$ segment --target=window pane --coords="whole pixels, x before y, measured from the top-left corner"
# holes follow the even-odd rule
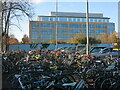
[[[41,39],[54,39],[54,35],[40,35]]]
[[[49,17],[42,17],[42,21],[49,21]]]
[[[73,18],[73,22],[76,22],[76,18]]]
[[[83,34],[86,34],[86,30],[81,30]]]
[[[70,29],[70,34],[79,34],[80,32],[80,30]]]
[[[72,18],[68,18],[68,22],[72,22]]]
[[[57,39],[69,39],[68,36],[69,35],[57,35]]]
[[[54,28],[54,24],[52,23],[40,23],[40,27],[43,28]]]
[[[50,17],[50,21],[55,21],[55,18],[54,17]]]
[[[93,30],[89,30],[89,34],[95,34],[95,31]]]
[[[32,33],[34,34],[39,33],[39,29],[32,29]]]
[[[64,29],[58,29],[57,32],[59,34],[68,34],[68,30]]]
[[[32,23],[32,28],[39,28],[39,24],[37,23]]]
[[[86,19],[84,18],[82,18],[82,22],[86,22]]]
[[[89,28],[91,28],[91,29],[95,28],[94,25],[95,24],[89,24]]]
[[[105,30],[96,30],[96,34],[103,34],[108,32]]]
[[[70,24],[70,28],[81,28],[80,24]]]
[[[67,20],[67,18],[59,18],[59,21],[66,22]]]
[[[82,28],[86,28],[86,24],[82,24]]]
[[[36,35],[32,35],[32,39],[38,39],[38,36]]]
[[[79,17],[78,19],[77,17],[77,22],[81,22]]]
[[[54,34],[54,29],[41,29],[40,32],[42,34]]]
[[[98,29],[106,29],[107,27],[107,25],[103,25],[97,24],[96,27]]]
[[[57,26],[59,28],[68,28],[68,24],[64,24],[58,23]]]

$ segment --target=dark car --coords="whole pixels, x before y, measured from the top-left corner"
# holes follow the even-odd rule
[[[120,50],[115,49],[111,47],[107,48],[105,48],[99,52],[92,53],[90,54],[96,57],[100,57],[101,58],[106,56],[119,57],[120,55]]]

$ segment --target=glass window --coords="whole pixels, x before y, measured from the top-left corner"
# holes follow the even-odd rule
[[[79,24],[70,24],[70,28],[81,28],[81,25]]]
[[[54,28],[54,24],[52,23],[40,23],[40,27],[43,28]]]
[[[96,34],[103,34],[108,32],[105,30],[96,30]]]
[[[89,34],[95,34],[95,31],[93,30],[89,30]]]
[[[109,22],[109,19],[107,19],[107,22]]]
[[[93,19],[89,19],[90,22],[93,22]]]
[[[38,35],[32,35],[32,39],[38,39]]]
[[[89,28],[93,29],[94,28],[95,28],[94,24],[89,24]]]
[[[74,35],[69,35],[69,38],[72,39],[74,38]]]
[[[67,18],[59,18],[59,21],[66,22],[67,20]]]
[[[68,34],[68,30],[64,29],[58,29],[57,32],[59,34]]]
[[[86,28],[86,24],[82,24],[82,28]]]
[[[105,22],[105,19],[103,19],[103,22]]]
[[[40,21],[42,21],[42,17],[40,17],[36,18]]]
[[[58,23],[57,26],[59,28],[68,28],[68,24],[66,24]]]
[[[54,34],[54,29],[41,29],[40,32],[42,34]]]
[[[97,24],[96,27],[98,29],[106,29],[107,27],[107,25],[103,25]]]
[[[49,21],[49,17],[41,17],[42,19],[42,21]]]
[[[40,35],[41,37],[41,39],[54,39],[54,35]]]
[[[109,22],[109,19],[104,19],[104,22]]]
[[[68,35],[57,35],[57,39],[68,39]]]
[[[54,17],[50,17],[50,21],[55,21],[55,18]]]
[[[34,34],[39,33],[39,29],[32,29],[32,33]]]
[[[85,34],[86,34],[86,30],[82,30],[82,33]]]
[[[94,37],[94,35],[89,35],[89,37]]]
[[[79,34],[80,32],[80,30],[70,29],[70,34]]]
[[[102,22],[102,20],[100,19],[98,19],[98,22]]]
[[[82,22],[86,22],[86,19],[84,18],[82,18]]]
[[[81,22],[80,18],[77,18],[77,22]]]
[[[97,19],[94,19],[94,22],[97,22]]]
[[[73,22],[76,22],[76,18],[73,18]]]
[[[32,28],[39,28],[39,23],[32,23]]]
[[[68,18],[68,22],[72,22],[72,18]]]

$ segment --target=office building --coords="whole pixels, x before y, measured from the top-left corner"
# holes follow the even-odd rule
[[[78,34],[82,33],[85,37],[86,35],[86,13],[77,13],[65,12],[61,12],[55,13],[57,12],[51,12],[50,15],[46,16],[38,16],[38,19],[35,21],[30,21],[29,26],[29,32],[30,42],[40,42],[47,43],[51,41],[52,40],[56,40],[56,32],[57,34],[57,39],[58,41],[62,41],[66,42],[71,39],[74,38],[75,35]],[[100,35],[106,33],[108,35],[109,35],[114,32],[115,28],[115,24],[111,22],[109,22],[110,17],[104,17],[102,13],[89,13],[89,37],[100,38]],[[56,16],[57,13],[57,18]]]

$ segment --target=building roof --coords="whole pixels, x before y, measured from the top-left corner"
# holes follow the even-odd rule
[[[55,17],[57,15],[59,17],[64,17],[77,18],[85,18],[86,17],[86,13],[79,13],[65,12],[61,12],[55,13],[57,12],[51,12],[48,16],[44,16],[42,15],[37,17]],[[102,13],[89,13],[89,18],[98,18],[109,19],[111,18],[106,17],[105,16],[104,18]]]

